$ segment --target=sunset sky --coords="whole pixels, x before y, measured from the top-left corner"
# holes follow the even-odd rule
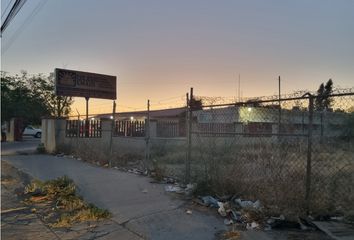
[[[238,77],[240,73],[242,94],[245,97],[271,95],[277,92],[278,83],[277,78],[280,74],[282,78],[282,92],[290,93],[296,90],[316,90],[320,83],[332,78],[335,86],[354,87],[354,1],[350,0],[295,0],[267,0],[222,1],[200,0],[123,0],[28,0],[19,13],[6,30],[1,40],[1,69],[11,74],[15,74],[25,70],[32,74],[40,73],[49,74],[57,67],[113,75],[117,76],[118,96],[118,111],[128,111],[144,108],[147,99],[151,99],[152,109],[179,106],[184,103],[184,94],[193,86],[196,95],[234,97],[237,93]],[[91,100],[90,113],[111,112],[112,100]],[[84,114],[84,99],[76,98],[73,110]],[[10,0],[1,0],[2,15]]]

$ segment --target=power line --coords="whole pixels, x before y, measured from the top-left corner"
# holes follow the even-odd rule
[[[3,12],[1,16],[1,19],[3,19],[5,14],[7,10],[11,4],[12,0],[10,0],[8,4],[7,5],[7,6]]]
[[[38,13],[48,0],[41,0],[31,12],[30,14],[25,20],[20,27],[19,27],[8,41],[8,44],[4,46],[3,53],[4,53],[10,48],[12,44],[17,38],[26,26],[26,25],[30,24],[33,19]]]
[[[0,32],[1,30],[1,36],[9,24],[17,14],[20,10],[27,0],[16,0],[9,13],[1,26]]]
[[[157,104],[162,104],[166,102],[167,103],[172,102],[176,102],[175,100],[177,99],[181,101],[185,101],[185,97],[184,95],[181,95],[173,97],[157,100],[151,100],[149,101]]]
[[[162,99],[158,100],[153,100],[155,101],[159,101],[159,102],[167,100],[176,99],[182,98],[181,97],[181,96],[184,97],[184,95],[180,95],[178,96],[176,96]]]
[[[111,107],[112,105],[112,103],[110,102],[106,102],[108,103],[103,103],[95,104],[97,103],[92,103],[93,106],[90,108],[98,108]],[[123,105],[118,104],[116,105],[122,107],[126,108],[135,109],[140,109],[145,107],[146,106],[140,107],[134,107]]]

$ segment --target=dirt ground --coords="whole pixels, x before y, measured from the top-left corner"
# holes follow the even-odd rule
[[[116,239],[117,236],[124,236],[121,233],[121,226],[108,219],[104,220],[79,223],[75,224],[69,228],[55,228],[49,227],[42,213],[48,210],[46,204],[41,204],[29,205],[24,202],[23,194],[24,188],[31,180],[29,176],[16,169],[5,161],[1,161],[1,239],[21,240],[30,239],[42,240],[47,239],[63,239],[67,240],[72,239]]]

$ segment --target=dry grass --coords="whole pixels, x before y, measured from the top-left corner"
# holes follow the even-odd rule
[[[110,213],[106,210],[98,208],[92,204],[89,204],[76,194],[76,186],[70,178],[64,176],[56,179],[43,182],[38,180],[35,180],[30,184],[25,187],[24,193],[29,196],[28,200],[30,204],[46,203],[53,206],[54,213],[49,214],[55,217],[50,220],[49,225],[53,227],[69,227],[75,222],[96,221],[102,219],[110,218]]]
[[[305,193],[306,179],[307,145],[306,141],[288,141],[274,142],[270,140],[260,140],[251,144],[240,144],[236,141],[230,141],[219,139],[199,139],[198,143],[193,148],[192,157],[192,171],[195,181],[207,183],[210,191],[219,195],[228,194],[234,194],[252,200],[259,200],[267,206],[271,212],[292,215],[301,215],[305,213]],[[336,147],[318,143],[313,144],[312,159],[311,210],[314,215],[321,214],[328,214],[333,215],[344,214],[354,207],[354,154],[353,149],[344,147],[338,142]]]

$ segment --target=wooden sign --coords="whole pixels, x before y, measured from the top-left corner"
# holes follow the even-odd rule
[[[112,99],[116,99],[116,76],[105,75],[101,74],[71,70],[55,68],[55,91],[56,95],[61,96],[70,96],[90,98]]]

